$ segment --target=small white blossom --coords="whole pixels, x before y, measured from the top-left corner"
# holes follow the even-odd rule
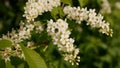
[[[5,59],[5,62],[10,61],[11,52],[11,48],[9,47],[5,48],[5,51],[2,52],[2,58]]]
[[[23,53],[20,45],[18,44],[16,44],[15,49],[14,55],[12,56],[17,56],[21,58],[24,58],[24,54]]]
[[[27,47],[33,49],[35,48],[34,43],[33,41],[29,41],[31,42],[27,42]]]
[[[66,52],[71,52],[75,49],[74,48],[73,44],[71,44],[68,42],[65,47],[66,48]]]
[[[36,26],[36,33],[41,33],[43,31],[43,27],[42,26],[38,26],[37,28]]]

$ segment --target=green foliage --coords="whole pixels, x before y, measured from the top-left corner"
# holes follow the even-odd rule
[[[61,0],[61,2],[63,2],[65,4],[72,5],[72,0]]]
[[[12,44],[13,43],[9,40],[3,39],[4,40],[0,40],[0,49],[7,48],[5,47],[10,47]]]
[[[56,7],[52,9],[51,14],[52,16],[55,20],[59,18],[63,18],[64,16],[64,14],[62,10],[63,9],[60,5],[59,7]]]
[[[78,0],[79,3],[82,8],[83,6],[84,8],[85,4],[86,6],[89,0]]]
[[[14,68],[14,66],[10,63],[12,62],[6,62],[6,68]]]
[[[22,49],[23,51],[25,56],[25,60],[26,60],[30,68],[47,68],[47,67],[44,61],[40,55],[34,51],[30,49],[23,46],[22,45]]]
[[[0,68],[5,68],[5,61],[0,58]]]

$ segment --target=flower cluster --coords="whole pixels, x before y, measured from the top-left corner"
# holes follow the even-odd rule
[[[26,23],[22,22],[20,24],[20,29],[16,31],[17,30],[12,30],[12,32],[10,34],[8,31],[7,35],[3,35],[2,38],[5,39],[10,39],[12,41],[13,45],[19,44],[19,43],[25,39],[27,39],[31,37],[30,32],[33,30],[34,26],[35,25],[28,23],[30,24],[24,24]]]
[[[59,50],[65,53],[62,55],[64,56],[64,60],[69,61],[72,65],[77,64],[78,65],[79,60],[80,62],[80,58],[81,57],[77,56],[79,52],[79,49],[75,48],[73,42],[74,44],[74,39],[70,38],[69,37],[69,36],[71,33],[68,28],[68,23],[65,23],[67,22],[61,19],[59,19],[55,22],[53,22],[52,18],[49,22],[48,20],[48,24],[47,27],[48,25],[47,30],[48,34],[52,37],[53,41],[54,44],[57,45]]]
[[[34,42],[33,41],[29,41],[28,43],[27,41],[27,47],[33,49],[34,49],[35,45],[34,47]]]
[[[119,1],[115,3],[115,7],[120,10],[120,2]]]
[[[60,0],[28,0],[28,2],[26,2],[26,6],[24,8],[25,11],[23,16],[26,17],[26,18],[28,22],[32,20],[33,22],[35,17],[36,18],[38,15],[42,15],[42,13],[49,11],[51,11],[53,7],[56,7],[60,5]]]
[[[10,57],[12,56],[16,56],[21,58],[25,58],[21,48],[19,44],[14,45],[16,46],[11,47],[7,47],[4,49],[5,50],[1,52],[2,56],[2,58],[6,61],[4,62],[10,61]]]
[[[107,14],[111,13],[111,8],[110,4],[108,0],[102,0],[101,8],[100,12],[103,13],[109,13]]]
[[[21,58],[24,58],[24,54],[23,53],[20,44],[19,46],[20,42],[21,42],[26,39],[30,39],[31,35],[31,31],[33,31],[35,27],[35,29],[38,33],[39,30],[39,34],[43,29],[42,26],[38,25],[40,26],[34,26],[37,25],[35,24],[39,22],[28,23],[26,24],[23,22],[21,22],[20,25],[20,29],[18,30],[12,30],[12,31],[10,34],[8,31],[7,35],[3,35],[1,39],[2,40],[3,39],[7,39],[11,41],[13,46],[11,47],[9,47],[5,48],[3,52],[2,51],[3,56],[2,54],[3,59],[5,59],[5,61],[9,61],[10,60],[10,56],[17,56]],[[28,43],[28,48],[32,47],[31,45],[30,47]]]
[[[105,23],[104,19],[103,21],[103,16],[100,14],[97,15],[97,13],[95,13],[95,9],[91,9],[87,10],[87,8],[83,8],[77,7],[78,8],[74,7],[66,6],[63,10],[65,14],[66,14],[68,19],[76,20],[76,22],[80,24],[82,21],[86,21],[88,26],[89,24],[90,26],[95,28],[99,28],[99,32],[103,33],[104,34],[112,36],[113,31],[112,33],[112,29],[109,28],[109,23]]]
[[[6,60],[4,61],[10,61],[11,52],[12,52],[11,48],[9,47],[7,47],[7,49],[6,47],[2,53],[2,58]]]

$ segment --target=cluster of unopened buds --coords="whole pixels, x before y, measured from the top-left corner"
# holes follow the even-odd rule
[[[79,65],[80,59],[79,55],[78,57],[79,51],[79,50],[74,44],[74,39],[70,37],[71,31],[70,33],[68,22],[67,24],[67,19],[74,20],[79,24],[83,22],[81,21],[86,21],[87,23],[87,25],[89,25],[94,28],[99,28],[99,31],[104,34],[112,36],[112,29],[109,28],[109,23],[105,23],[104,19],[103,21],[103,15],[102,17],[99,13],[98,16],[95,12],[95,9],[93,9],[87,10],[87,8],[73,7],[67,6],[63,8],[64,15],[65,13],[67,16],[65,20],[61,19],[57,19],[55,23],[51,18],[48,22],[47,20],[47,29],[46,27],[49,37],[50,35],[55,46],[56,44],[57,46],[59,51],[61,51],[64,58],[64,60],[68,61],[69,62],[73,65]],[[24,6],[25,11],[23,17],[26,17],[27,23],[23,22],[20,23],[20,29],[16,30],[11,30],[13,31],[7,34],[8,35],[3,35],[1,39],[7,39],[11,41],[13,46],[13,47],[8,47],[3,50],[5,51],[2,51],[2,56],[5,61],[6,61],[10,60],[10,56],[13,56],[24,57],[24,55],[21,48],[20,43],[26,39],[30,39],[31,35],[31,31],[35,31],[35,32],[40,34],[42,30],[43,31],[44,30],[41,23],[39,22],[40,21],[36,22],[33,20],[39,16],[37,15],[42,15],[42,13],[53,10],[52,9],[52,8],[60,6],[60,0],[28,0],[25,7]],[[34,46],[34,42],[30,41],[27,42],[27,47],[33,49],[30,47]],[[35,25],[39,23],[41,25]],[[14,49],[12,48],[14,47]]]

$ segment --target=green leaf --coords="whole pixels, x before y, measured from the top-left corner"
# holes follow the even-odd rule
[[[25,64],[24,66],[24,63],[21,64],[17,67],[20,68],[24,68]]]
[[[4,39],[2,40],[0,40],[0,49],[7,47],[12,46],[12,42],[10,40]]]
[[[78,0],[79,3],[81,7],[84,7],[88,2],[88,0]]]
[[[100,6],[102,2],[102,0],[97,0],[97,2]]]
[[[104,56],[100,57],[101,60],[109,63],[110,62],[112,61],[112,57],[108,54],[107,54]]]
[[[51,12],[52,17],[56,20],[57,18],[58,13],[59,14],[58,8],[56,7],[54,7]]]
[[[0,57],[0,68],[5,68],[5,61],[1,59],[3,58]]]
[[[52,17],[56,20],[58,18],[63,18],[64,17],[64,13],[62,7],[58,6],[60,7],[54,7],[51,12]]]
[[[30,49],[23,46],[22,45],[22,49],[23,51],[25,56],[25,60],[26,60],[30,68],[47,68],[47,67],[44,61],[40,55],[33,50]]]
[[[63,18],[64,16],[63,8],[61,7],[57,7],[59,8],[58,12],[59,11],[60,18]]]
[[[63,2],[65,4],[72,5],[72,0],[61,0],[61,2]]]
[[[14,66],[10,63],[12,62],[7,61],[9,62],[4,63],[6,64],[6,68],[14,68]]]

